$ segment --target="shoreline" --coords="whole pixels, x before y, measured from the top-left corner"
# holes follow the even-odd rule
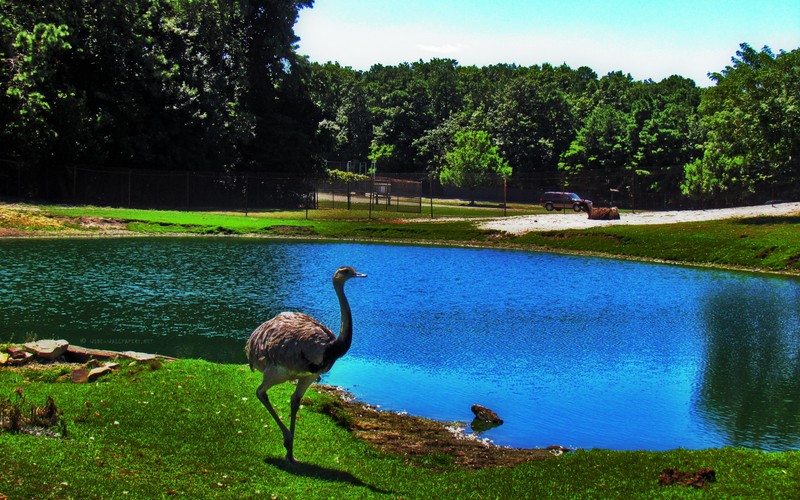
[[[56,234],[50,232],[26,231],[12,235],[0,233],[0,243],[4,240],[57,239],[145,238],[243,238],[305,242],[326,242],[410,246],[427,246],[431,247],[487,249],[544,253],[618,260],[704,269],[719,270],[800,278],[800,271],[774,270],[754,267],[731,265],[707,262],[693,262],[578,250],[572,250],[492,240],[485,242],[470,242],[412,239],[370,238],[339,238],[327,236],[298,235],[276,235],[251,233],[239,234],[198,234],[181,232],[171,233],[140,233],[126,230],[106,231],[67,230]],[[608,221],[591,221],[595,222],[610,222]],[[546,232],[544,231],[527,231],[531,232]]]
[[[528,233],[610,227],[621,225],[659,225],[743,218],[800,216],[800,202],[786,202],[776,204],[701,210],[632,212],[622,212],[620,220],[589,220],[585,213],[557,212],[519,216],[470,219],[478,228],[499,233],[497,237],[490,237],[485,241],[430,240],[413,238],[403,239],[372,237],[345,237],[283,234],[231,233],[224,231],[202,234],[183,232],[145,233],[128,230],[124,225],[130,221],[108,217],[92,217],[88,216],[70,217],[38,215],[41,210],[36,206],[17,203],[4,203],[5,207],[22,212],[36,213],[36,217],[47,221],[56,220],[61,227],[49,225],[47,229],[34,229],[0,228],[0,241],[8,239],[50,239],[172,237],[176,238],[219,237],[254,238],[273,240],[327,242],[342,242],[375,244],[511,250],[612,259],[689,267],[792,277],[800,277],[800,271],[788,270],[773,270],[756,267],[704,262],[696,262],[577,250],[571,250],[510,242],[506,239]],[[430,223],[430,219],[404,219],[403,224]],[[432,221],[444,223],[463,219],[445,218]],[[65,221],[72,223],[75,227],[63,227]]]
[[[556,445],[545,448],[528,448],[501,446],[468,430],[468,424],[461,422],[447,422],[390,410],[384,410],[358,399],[345,388],[317,382],[311,388],[323,396],[323,401],[315,401],[305,396],[303,403],[314,411],[328,416],[338,425],[345,428],[360,440],[369,444],[383,452],[401,456],[413,462],[432,454],[450,455],[457,466],[468,469],[480,469],[510,467],[529,461],[556,457],[573,450]],[[165,362],[166,366],[177,361],[216,363],[200,359],[181,359],[155,353],[149,353],[88,348],[53,339],[41,339],[33,342],[3,344],[0,354],[5,358],[0,364],[0,369],[19,370],[46,370],[50,368],[67,368],[73,375],[69,377],[63,376],[53,383],[84,383],[121,369],[119,364],[127,362],[129,367],[139,363],[159,363],[158,369],[164,369],[160,363]],[[43,353],[37,352],[40,345],[51,345],[59,342],[68,344],[54,357],[52,351]],[[23,350],[31,355],[22,356],[17,353]],[[80,379],[74,375],[86,371]],[[93,378],[89,369],[99,374]],[[245,366],[237,363],[230,366]]]

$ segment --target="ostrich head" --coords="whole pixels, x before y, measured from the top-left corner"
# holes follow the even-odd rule
[[[340,267],[335,273],[333,277],[333,281],[334,285],[342,285],[348,280],[352,278],[364,278],[368,276],[365,274],[358,273],[354,268],[345,266],[346,267]]]

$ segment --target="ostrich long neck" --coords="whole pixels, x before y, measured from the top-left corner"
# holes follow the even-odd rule
[[[352,340],[352,313],[347,299],[344,292],[344,282],[334,282],[334,288],[339,301],[341,316],[341,327],[339,335],[335,341],[330,344],[324,355],[325,360],[323,364],[327,365],[332,364],[335,360],[343,356],[349,350]]]
[[[352,331],[353,331],[351,310],[347,299],[344,292],[344,283],[336,283],[334,287],[339,301],[341,318],[341,324],[340,333],[337,339],[337,342],[345,346],[344,349],[345,353],[349,348],[352,341]]]

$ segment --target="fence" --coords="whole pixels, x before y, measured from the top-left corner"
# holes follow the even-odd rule
[[[56,202],[90,204],[109,206],[183,209],[224,208],[242,210],[253,208],[294,208],[307,205],[315,189],[316,180],[308,177],[255,172],[234,174],[186,171],[159,171],[136,169],[120,169],[79,166],[32,170],[8,162],[0,165],[0,196],[27,199],[45,199]]]
[[[422,211],[423,197],[458,198],[501,204],[506,200],[510,202],[537,204],[541,193],[547,191],[573,191],[601,206],[615,205],[626,208],[655,210],[728,206],[723,199],[708,203],[688,200],[678,193],[658,193],[647,191],[648,179],[632,176],[621,183],[612,183],[601,173],[589,173],[567,178],[559,174],[533,174],[512,176],[504,193],[502,185],[466,190],[440,185],[437,179],[414,174],[388,174],[353,183],[336,182],[307,176],[255,172],[230,174],[205,172],[101,168],[89,166],[42,168],[0,159],[0,197],[20,199],[126,207],[189,209],[220,208],[248,211],[253,209],[284,208],[355,209],[417,213]],[[754,194],[746,202],[757,204],[776,199],[797,199],[799,187],[793,185],[773,184]]]
[[[321,181],[317,183],[316,208],[321,209],[358,209],[382,211],[391,211],[411,213],[422,213],[422,181],[416,180],[404,179],[382,176],[355,182],[331,181]]]
[[[27,199],[45,199],[58,202],[140,208],[187,209],[221,208],[244,211],[273,208],[359,209],[420,213],[422,208],[422,182],[388,177],[372,177],[367,180],[354,183],[334,182],[314,177],[255,172],[234,174],[186,171],[159,171],[136,169],[121,169],[73,166],[47,170],[43,169],[32,171],[12,162],[0,163],[0,196]]]

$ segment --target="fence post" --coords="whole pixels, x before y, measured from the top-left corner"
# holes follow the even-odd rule
[[[78,169],[77,165],[73,167],[73,178],[72,195],[72,199],[73,203],[76,203],[76,197],[77,181]]]
[[[433,174],[429,175],[429,188],[430,212],[431,219],[435,218],[434,217],[433,204]]]
[[[369,209],[368,214],[369,212],[369,217],[368,217],[371,221],[371,217],[373,198],[374,189],[375,185],[374,176],[373,174],[372,181],[372,185],[370,186],[369,201]]]
[[[248,216],[249,214],[249,172],[246,172],[244,179],[244,196],[245,212],[245,216]]]

